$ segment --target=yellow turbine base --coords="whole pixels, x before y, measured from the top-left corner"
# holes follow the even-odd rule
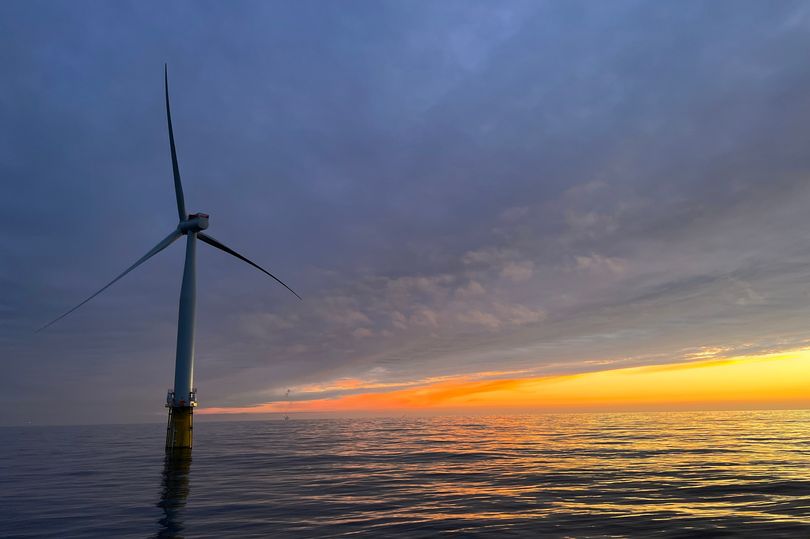
[[[168,421],[166,443],[166,449],[191,449],[193,436],[193,407],[170,407]]]

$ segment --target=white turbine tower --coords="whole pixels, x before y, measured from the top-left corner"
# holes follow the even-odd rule
[[[164,77],[167,121],[179,222],[174,230],[141,258],[105,286],[71,309],[38,330],[45,329],[79,308],[137,267],[184,235],[186,239],[185,261],[179,306],[174,389],[169,391],[166,404],[169,409],[166,449],[188,449],[192,447],[193,409],[196,405],[196,391],[193,386],[196,285],[196,244],[198,239],[255,267],[275,280],[300,299],[299,295],[279,279],[260,266],[203,232],[209,226],[209,216],[203,213],[187,214],[177,159],[170,111],[167,69],[164,65]]]

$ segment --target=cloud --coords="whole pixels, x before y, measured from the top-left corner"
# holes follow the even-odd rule
[[[427,308],[418,308],[409,318],[409,323],[421,326],[429,326],[435,328],[439,326],[438,316],[436,312]]]
[[[367,338],[373,336],[373,332],[367,328],[356,328],[352,333],[352,335],[356,338]]]
[[[458,316],[459,320],[465,323],[482,326],[491,329],[496,329],[500,328],[502,324],[500,320],[491,314],[482,312],[482,311],[476,309],[471,311],[460,313]]]
[[[523,325],[538,322],[546,318],[546,313],[541,309],[531,309],[525,306],[518,304],[512,304],[508,305],[500,304],[496,304],[495,308],[501,320],[504,320],[509,323],[517,325]]]
[[[456,297],[463,300],[473,298],[484,296],[487,292],[480,283],[474,280],[472,280],[464,286],[457,288],[455,292]]]
[[[597,273],[605,273],[620,274],[625,271],[625,263],[619,258],[606,257],[593,253],[587,256],[575,256],[577,270],[579,270]]]
[[[805,340],[810,259],[804,236],[810,167],[802,112],[810,103],[810,72],[802,54],[810,44],[806,8],[793,3],[717,2],[690,9],[667,3],[478,3],[452,1],[411,6],[388,2],[312,10],[297,4],[174,4],[155,18],[157,3],[139,3],[91,12],[68,3],[47,12],[25,3],[0,3],[0,40],[7,83],[0,88],[0,190],[0,226],[9,233],[0,238],[0,350],[5,374],[0,384],[0,422],[153,421],[164,413],[154,402],[171,382],[183,247],[168,249],[42,335],[30,331],[76,303],[137,259],[176,225],[161,89],[162,63],[169,60],[175,129],[188,207],[211,214],[211,233],[291,284],[306,299],[300,302],[255,269],[202,245],[198,251],[197,382],[204,405],[240,406],[265,402],[268,394],[327,380],[360,379],[377,367],[380,384],[501,369],[563,375],[597,367],[669,363],[684,350],[774,349]],[[57,409],[35,396],[45,394],[64,404]]]
[[[692,409],[702,407],[720,408],[754,406],[776,407],[789,406],[805,406],[809,403],[806,392],[793,379],[804,378],[810,373],[807,349],[760,356],[605,370],[571,375],[536,377],[511,377],[506,373],[485,373],[434,380],[424,380],[395,387],[349,380],[335,386],[319,388],[289,406],[276,401],[250,407],[202,409],[202,413],[213,414],[364,411],[373,412],[396,410],[400,411],[453,410],[465,411],[562,410]]]
[[[501,269],[500,274],[503,277],[517,283],[527,281],[532,278],[534,271],[534,263],[530,261],[526,261],[522,262],[512,262],[508,263]]]

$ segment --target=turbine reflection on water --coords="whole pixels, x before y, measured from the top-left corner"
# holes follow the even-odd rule
[[[189,484],[191,460],[191,449],[182,449],[168,450],[166,454],[162,475],[160,499],[157,505],[164,512],[158,522],[159,526],[158,538],[180,537],[184,528],[182,516],[190,489]]]

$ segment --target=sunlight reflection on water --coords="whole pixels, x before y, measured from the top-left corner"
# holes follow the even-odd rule
[[[681,537],[722,536],[810,536],[810,411],[749,412],[574,414],[464,418],[312,420],[228,423],[197,422],[194,461],[164,462],[161,425],[25,428],[0,428],[0,537],[165,537],[282,536],[288,537],[391,536],[428,537],[450,531],[466,536]]]

